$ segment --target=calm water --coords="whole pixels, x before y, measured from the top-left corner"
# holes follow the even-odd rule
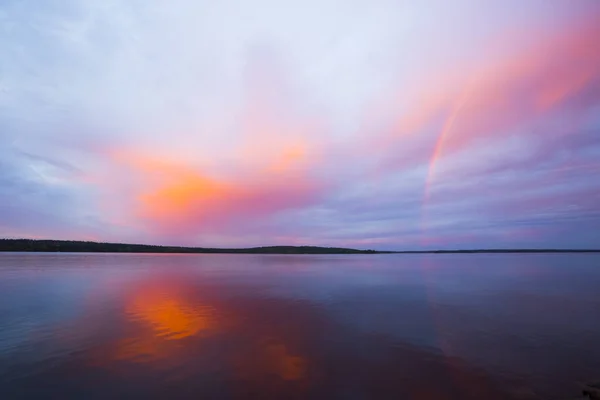
[[[578,394],[576,382],[600,379],[600,255],[368,255],[334,256],[38,254],[4,254],[0,254],[0,398],[113,399],[149,398],[220,399],[558,399]]]

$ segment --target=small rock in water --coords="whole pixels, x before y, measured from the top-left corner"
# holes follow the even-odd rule
[[[582,390],[582,394],[588,398],[594,400],[600,400],[600,382],[595,382],[597,383],[590,384],[586,384]]]

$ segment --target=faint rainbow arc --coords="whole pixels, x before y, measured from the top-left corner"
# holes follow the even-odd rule
[[[428,213],[430,193],[438,161],[442,155],[444,145],[451,131],[458,116],[466,104],[469,98],[471,85],[469,84],[454,104],[448,116],[445,121],[435,142],[428,166],[425,182],[421,213],[421,240],[423,245],[427,245]],[[438,346],[444,355],[449,356],[452,350],[450,342],[444,340],[444,331],[443,327],[444,323],[440,316],[435,295],[433,283],[435,278],[433,275],[433,267],[429,258],[424,258],[421,262],[422,264],[426,295],[430,303],[433,321],[436,331],[436,341]]]
[[[442,154],[444,145],[449,135],[458,116],[467,102],[468,98],[468,93],[464,93],[459,99],[444,123],[434,146],[430,159],[426,178],[425,195],[426,200],[428,200],[438,161]]]
[[[437,165],[443,153],[444,146],[457,119],[470,98],[471,90],[474,85],[475,79],[473,79],[467,86],[455,103],[444,123],[436,140],[428,165],[422,204],[423,210],[421,224],[423,234],[426,233],[428,226],[428,210],[429,202]]]

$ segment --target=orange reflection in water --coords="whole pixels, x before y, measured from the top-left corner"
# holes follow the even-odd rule
[[[294,387],[298,390],[310,381],[309,366],[308,358],[299,354],[287,341],[285,337],[271,336],[265,336],[261,338],[257,337],[248,342],[248,346],[241,348],[233,354],[233,375],[241,385],[239,389],[244,388],[252,391],[267,392],[271,390]],[[292,386],[278,386],[278,382],[287,384]]]
[[[230,302],[219,300],[219,296],[197,281],[195,285],[182,280],[162,277],[141,282],[130,290],[123,306],[123,315],[127,322],[125,335],[97,352],[92,362],[127,374],[134,364],[167,371],[176,379],[187,379],[200,371],[205,356],[219,355],[216,359],[237,383],[236,390],[250,389],[267,392],[279,382],[284,382],[288,385],[303,385],[309,378],[309,359],[303,354],[297,340],[284,331],[270,318],[269,303],[256,309],[244,301]],[[194,363],[194,369],[183,367]]]
[[[304,377],[306,368],[306,361],[303,357],[292,355],[284,344],[280,342],[270,342],[265,345],[264,350],[264,360],[266,364],[267,370],[277,375],[284,380],[298,380]]]
[[[180,339],[198,334],[201,331],[205,331],[209,329],[214,325],[212,317],[213,311],[210,306],[191,304],[180,298],[175,294],[156,289],[147,290],[137,294],[126,307],[127,314],[133,319],[142,321],[150,325],[157,336],[161,336],[167,339]]]
[[[123,361],[147,362],[171,359],[175,360],[179,357],[178,352],[182,349],[174,341],[205,334],[216,329],[215,312],[213,307],[186,297],[182,286],[173,282],[152,281],[145,284],[132,292],[125,304],[125,315],[128,320],[134,323],[136,334],[118,341],[111,352],[112,358]]]
[[[89,362],[110,371],[125,382],[131,377],[134,383],[139,376],[149,377],[141,384],[166,389],[174,388],[174,398],[180,390],[211,393],[213,385],[223,385],[233,398],[289,399],[310,398],[314,394],[321,394],[320,398],[332,398],[341,390],[349,392],[355,390],[369,398],[428,399],[507,399],[503,391],[486,371],[472,366],[461,359],[442,355],[380,334],[354,335],[354,331],[331,323],[319,309],[306,302],[261,296],[254,292],[247,296],[245,291],[231,297],[239,287],[234,285],[208,283],[200,275],[175,277],[161,275],[149,278],[130,288],[122,309],[126,322],[119,331],[124,336],[112,337],[94,352]],[[339,334],[340,342],[322,351],[323,340],[336,340]],[[461,332],[452,330],[452,324],[443,324],[450,334]]]

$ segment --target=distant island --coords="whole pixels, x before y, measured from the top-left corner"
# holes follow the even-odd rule
[[[179,253],[202,254],[450,254],[473,253],[585,253],[600,252],[600,249],[477,249],[455,250],[418,250],[396,251],[363,250],[347,248],[308,246],[270,246],[246,248],[214,248],[167,246],[135,244],[108,243],[85,241],[51,240],[23,239],[0,239],[0,252],[78,252],[101,253]]]

